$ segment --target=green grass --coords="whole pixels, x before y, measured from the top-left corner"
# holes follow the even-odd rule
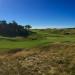
[[[42,39],[32,40],[27,39],[29,40],[21,39],[23,40],[17,39],[4,39],[6,38],[0,39],[0,48],[11,48],[9,49],[16,48],[29,48],[37,46],[43,44],[51,42],[52,44],[52,42],[55,43],[57,42],[62,43],[69,43],[67,42],[71,43],[75,43],[75,36],[60,36],[62,37],[54,36],[51,36],[47,37],[43,38],[45,39],[40,38]]]
[[[20,40],[19,38],[8,38],[8,37],[6,38],[6,37],[2,37],[0,36],[0,51],[4,49],[5,50],[5,49],[14,49],[14,48],[32,48],[32,47],[36,47],[36,46],[44,45],[49,43],[68,43],[68,44],[72,44],[72,43],[75,44],[75,35],[62,35],[62,34],[52,34],[52,33],[49,33],[49,31],[32,30],[35,31],[37,34],[32,35],[30,38],[21,38]],[[33,40],[32,38],[34,37],[34,38],[37,38]],[[35,36],[35,37],[34,36]]]
[[[7,40],[4,40],[0,41],[0,48],[29,48],[40,44],[44,42],[46,40],[26,40],[18,41],[20,40],[14,41]]]

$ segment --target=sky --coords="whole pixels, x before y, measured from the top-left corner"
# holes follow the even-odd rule
[[[0,0],[0,20],[7,20],[9,22],[13,20],[14,20],[20,24],[24,25],[28,24],[32,25],[33,28],[66,28],[75,27],[75,0]]]

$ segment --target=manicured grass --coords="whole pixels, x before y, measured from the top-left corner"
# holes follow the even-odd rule
[[[45,41],[42,40],[26,40],[22,41],[24,40],[20,41],[19,40],[15,41],[3,40],[1,41],[0,42],[0,48],[29,48],[37,45]]]
[[[42,38],[40,39],[35,40],[23,39],[22,40],[18,39],[11,39],[13,38],[8,39],[2,38],[4,39],[0,38],[0,46],[1,50],[3,48],[10,48],[8,49],[17,48],[29,48],[37,46],[42,45],[46,43],[57,43],[55,42],[64,43],[70,43],[68,44],[73,43],[75,43],[75,36],[56,36],[52,35],[54,36],[50,35],[52,36],[48,36],[43,39]]]

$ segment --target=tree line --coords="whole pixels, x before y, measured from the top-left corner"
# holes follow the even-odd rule
[[[4,36],[11,37],[21,36],[26,37],[32,33],[30,30],[30,28],[33,26],[29,25],[25,25],[25,26],[20,25],[15,21],[14,21],[7,23],[7,21],[3,20],[1,21],[0,22],[0,35]]]

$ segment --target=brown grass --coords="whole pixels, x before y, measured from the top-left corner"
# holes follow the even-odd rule
[[[20,51],[16,53],[10,54],[1,55],[0,58],[0,75],[75,75],[75,45],[73,44],[51,44],[49,45],[43,46],[31,49],[25,50]]]

